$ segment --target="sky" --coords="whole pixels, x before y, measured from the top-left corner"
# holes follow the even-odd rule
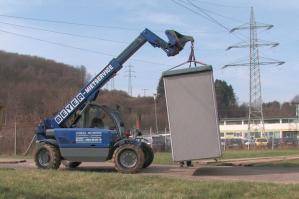
[[[249,67],[237,67],[222,69],[224,65],[232,63],[241,58],[248,60],[249,49],[233,49],[228,51],[224,50],[229,46],[240,42],[240,37],[248,39],[249,31],[241,31],[242,36],[236,36],[230,33],[222,27],[185,8],[181,7],[170,0],[124,0],[120,1],[96,0],[85,1],[81,0],[50,0],[0,0],[0,50],[22,54],[38,56],[75,66],[84,65],[89,73],[94,76],[115,57],[147,27],[165,40],[164,30],[172,29],[187,35],[192,35],[195,39],[195,45],[196,59],[213,66],[214,72],[214,78],[224,80],[233,87],[239,103],[247,102],[249,94]],[[297,75],[299,71],[298,65],[299,61],[298,53],[299,15],[299,4],[297,0],[271,0],[271,4],[266,0],[190,0],[199,7],[208,10],[207,12],[219,22],[229,29],[249,22],[250,14],[250,6],[254,7],[256,21],[275,25],[271,30],[259,30],[258,37],[263,40],[279,42],[281,44],[275,48],[265,47],[259,49],[261,56],[272,58],[286,62],[283,66],[261,66],[262,97],[264,102],[277,100],[281,102],[292,100],[295,95],[299,94],[298,81]],[[133,96],[143,95],[146,88],[146,95],[154,95],[157,85],[162,72],[187,60],[190,52],[189,44],[178,56],[168,58],[162,50],[153,48],[148,43],[123,65],[132,65],[136,76],[133,80]],[[123,68],[116,76],[114,82],[114,88],[128,91],[127,69]],[[92,24],[98,26],[79,26],[68,24],[63,24],[7,17],[7,15],[21,17],[63,21],[86,24]],[[25,28],[24,26],[100,38],[108,41],[96,39],[75,37]],[[91,51],[87,51],[50,44],[42,41],[49,41]],[[44,40],[40,41],[15,35],[10,33],[15,33]]]

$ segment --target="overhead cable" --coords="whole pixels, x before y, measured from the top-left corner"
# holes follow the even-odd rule
[[[222,7],[235,8],[248,8],[248,6],[239,6],[226,4],[220,3],[211,2],[207,1],[197,0],[192,0],[195,1],[206,4],[218,7]]]
[[[0,17],[12,18],[19,19],[35,21],[48,22],[48,23],[65,24],[79,26],[92,27],[96,28],[109,29],[118,29],[130,31],[136,31],[137,29],[125,27],[117,26],[111,26],[101,25],[91,24],[81,23],[73,22],[58,20],[47,19],[35,18],[28,17],[16,16],[10,15],[0,14]]]
[[[114,57],[115,57],[114,55],[107,53],[95,50],[85,48],[74,46],[71,45],[58,42],[51,41],[34,37],[27,35],[22,34],[13,32],[0,29],[0,32],[16,36],[25,38],[42,42],[59,46],[69,48],[74,49],[91,53],[96,54],[100,54],[105,56]],[[151,64],[158,65],[170,66],[170,65],[162,63],[154,62],[146,60],[133,58],[132,60],[139,62]]]
[[[217,25],[221,27],[223,29],[228,32],[230,31],[230,28],[229,28],[211,16],[203,10],[198,6],[194,4],[191,4],[194,8],[197,8],[197,10],[195,10],[186,5],[187,2],[184,1],[170,0],[174,3],[180,6],[181,7],[183,7],[188,10],[195,14],[196,14]],[[246,42],[245,40],[238,35],[236,34],[232,34],[240,40]],[[190,3],[190,1],[188,2]]]
[[[121,26],[110,26],[93,24],[81,23],[76,22],[52,19],[36,18],[20,16],[11,15],[1,14],[0,13],[0,17],[8,18],[25,20],[43,22],[50,23],[63,24],[77,26],[89,27],[103,29],[112,29],[119,30],[132,31],[136,32],[137,30],[139,33],[140,29],[141,28],[133,28]],[[199,33],[218,33],[216,32],[198,31],[194,31],[194,32]],[[164,30],[154,30],[157,32],[164,32]]]
[[[91,36],[78,34],[63,32],[42,28],[30,26],[21,25],[17,24],[4,22],[0,21],[0,24],[3,24],[12,26],[16,27],[29,29],[41,31],[48,32],[52,33],[65,35],[75,37],[91,39],[103,41],[115,43],[128,44],[128,42],[112,40],[108,39],[102,38]]]

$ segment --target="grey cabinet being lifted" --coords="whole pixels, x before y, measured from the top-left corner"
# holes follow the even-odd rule
[[[212,158],[216,158],[221,156],[220,136],[219,131],[218,119],[212,67],[210,66],[203,66],[184,69],[174,70],[164,72],[163,76],[168,116],[169,126],[171,135],[172,155],[174,161],[193,160]]]

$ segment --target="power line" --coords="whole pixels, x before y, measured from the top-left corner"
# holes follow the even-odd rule
[[[218,13],[214,11],[209,10],[205,8],[200,8],[203,10],[212,14],[223,18],[226,19],[236,22],[241,22],[241,21],[235,18],[231,17]],[[194,5],[196,5],[195,3]]]
[[[230,31],[230,28],[229,28],[211,16],[205,11],[201,8],[188,0],[189,4],[191,4],[193,7],[197,8],[198,11],[195,10],[184,4],[186,4],[185,0],[184,2],[181,1],[179,2],[175,0],[170,0],[174,3],[180,6],[181,7],[183,7],[188,10],[195,14],[196,14],[217,25],[223,29],[228,32]],[[239,36],[240,35],[232,34],[236,37],[242,41],[246,41],[244,39]]]
[[[49,23],[64,24],[78,26],[91,27],[95,28],[108,29],[118,29],[130,31],[136,31],[136,29],[132,28],[117,26],[108,26],[92,24],[82,23],[73,22],[58,20],[49,19],[33,18],[29,17],[17,16],[10,15],[0,14],[0,17],[12,18],[17,19],[27,20],[34,21],[46,22]]]
[[[103,29],[112,29],[119,30],[132,31],[136,32],[137,30],[139,33],[140,29],[138,28],[133,28],[121,26],[109,26],[93,24],[81,23],[69,21],[64,21],[60,20],[50,19],[36,18],[20,16],[10,15],[0,14],[0,17],[8,18],[25,20],[42,22],[59,24],[63,24],[76,26],[96,28]],[[214,33],[218,33],[216,32],[198,31],[193,31],[191,32],[202,33],[210,33],[208,34]],[[166,32],[163,30],[154,30],[157,32]]]
[[[85,48],[79,47],[74,46],[62,43],[51,41],[46,40],[34,37],[27,35],[22,34],[13,32],[0,29],[0,33],[1,32],[8,34],[14,35],[16,36],[25,38],[34,40],[51,44],[63,47],[70,48],[82,51],[85,51],[90,53],[101,54],[107,56],[112,56],[114,55],[98,51]]]
[[[27,29],[42,31],[47,32],[64,35],[74,37],[82,38],[91,39],[108,42],[124,44],[129,44],[129,42],[113,40],[109,39],[92,36],[79,34],[64,32],[53,30],[48,29],[41,27],[32,26],[16,24],[17,23],[11,23],[0,21],[0,24],[8,25],[20,28]],[[35,18],[30,18],[17,16],[7,15],[1,15],[0,13],[0,17],[2,16],[15,18],[20,19],[33,20],[51,22],[58,22],[58,21],[54,20],[41,19]],[[215,33],[220,33],[218,32],[198,31],[193,31],[191,32],[200,33],[210,33],[208,34]],[[155,62],[147,61],[135,59],[135,60],[140,61],[145,63],[154,64],[158,64]],[[71,24],[73,25],[78,23],[76,23],[63,21],[59,21],[60,22],[58,23],[62,23],[66,22],[67,24]],[[219,49],[206,49],[209,50],[221,50]],[[140,31],[140,29],[133,29],[136,31]],[[111,26],[106,26],[104,27],[108,28]],[[65,47],[67,46],[63,44],[64,48]],[[161,32],[165,32],[163,31],[158,31]],[[132,29],[130,28],[130,30],[134,30]],[[86,49],[89,51],[91,50]],[[84,25],[82,24],[81,24],[79,25]],[[112,28],[117,28],[115,27],[114,27]],[[70,47],[69,44],[68,47]],[[76,49],[78,49],[77,46]]]
[[[232,20],[230,21],[240,22],[242,21],[235,19],[237,18],[234,18],[227,16],[224,15],[216,12],[214,11],[209,10],[205,8],[200,7],[200,9],[210,13],[217,16],[227,19]],[[199,7],[198,5],[194,3],[190,0],[187,0],[191,5]]]
[[[0,29],[0,32],[16,36],[38,41],[54,45],[62,47],[69,48],[86,52],[96,54],[101,54],[105,56],[114,57],[115,57],[114,55],[107,53],[90,49],[79,47],[74,46],[62,43],[51,41],[34,37],[27,35],[22,34],[13,32]],[[141,59],[135,58],[134,58],[130,60],[133,60],[139,62],[156,65],[159,65],[170,66],[170,65],[162,63],[149,61]]]
[[[211,19],[217,24],[225,29],[225,30],[230,31],[230,28],[229,28],[225,25],[217,20],[207,13],[207,12],[214,13],[215,13],[215,12],[207,10],[208,9],[204,9],[195,4],[189,0],[187,0],[191,5],[199,10]],[[233,34],[235,35],[234,36],[243,41],[245,40],[238,35]],[[228,18],[227,16],[223,16],[223,15],[217,13],[217,15],[223,17]],[[244,37],[243,35],[240,36]],[[229,18],[231,19],[230,16]]]
[[[211,19],[213,18],[206,15],[207,14],[203,14],[201,13],[196,11],[182,3],[181,1],[179,2],[175,0],[171,0],[171,1],[180,6],[185,8],[194,13],[201,16],[202,17],[215,24],[216,24],[221,27],[228,31],[229,31],[229,28],[228,28],[216,20],[215,19]]]
[[[120,41],[113,40],[107,39],[96,37],[84,35],[71,33],[63,32],[52,30],[36,27],[20,25],[18,24],[4,22],[0,21],[0,24],[3,24],[12,26],[16,27],[29,29],[41,31],[48,32],[52,33],[65,35],[75,37],[91,39],[103,41],[115,43],[128,44],[128,42]]]
[[[225,4],[223,4],[211,2],[199,0],[192,0],[195,1],[206,4],[219,7],[223,7],[236,8],[247,8],[247,6],[237,6]]]
[[[29,26],[21,25],[13,23],[9,23],[0,21],[0,24],[10,25],[10,26],[23,28],[26,29],[30,29],[35,30],[48,32],[58,34],[74,37],[90,39],[98,40],[108,42],[124,44],[129,44],[129,42],[113,40],[102,38],[92,36],[77,34],[65,32],[63,32],[52,30],[47,29],[38,27]],[[201,49],[204,50],[223,50],[221,49]]]
[[[131,97],[133,93],[132,91],[133,89],[132,79],[137,77],[135,75],[134,76],[135,72],[133,69],[134,67],[133,65],[129,65],[127,66],[128,70],[126,71],[127,75],[126,75],[128,78],[128,93]]]

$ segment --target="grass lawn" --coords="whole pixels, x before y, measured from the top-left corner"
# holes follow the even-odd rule
[[[299,155],[299,149],[277,149],[273,150],[230,150],[224,151],[223,156],[221,159],[226,159],[245,158],[266,157],[277,156],[295,155]],[[154,164],[173,164],[172,160],[171,153],[161,152],[155,154]]]
[[[127,175],[116,173],[109,173],[70,171],[52,171],[30,170],[16,170],[0,169],[0,199],[26,198],[30,199],[41,198],[52,198],[54,199],[71,198],[160,198],[219,198],[223,199],[228,198],[299,198],[299,185],[288,185],[264,183],[230,182],[201,181],[183,180],[165,177],[133,175]]]
[[[223,155],[222,159],[226,159],[243,158],[248,158],[263,157],[280,156],[295,155],[299,155],[299,148],[297,149],[284,149],[266,150],[229,150],[224,152]]]
[[[159,152],[155,153],[155,155],[154,159],[153,164],[173,164],[171,153],[165,152]]]

